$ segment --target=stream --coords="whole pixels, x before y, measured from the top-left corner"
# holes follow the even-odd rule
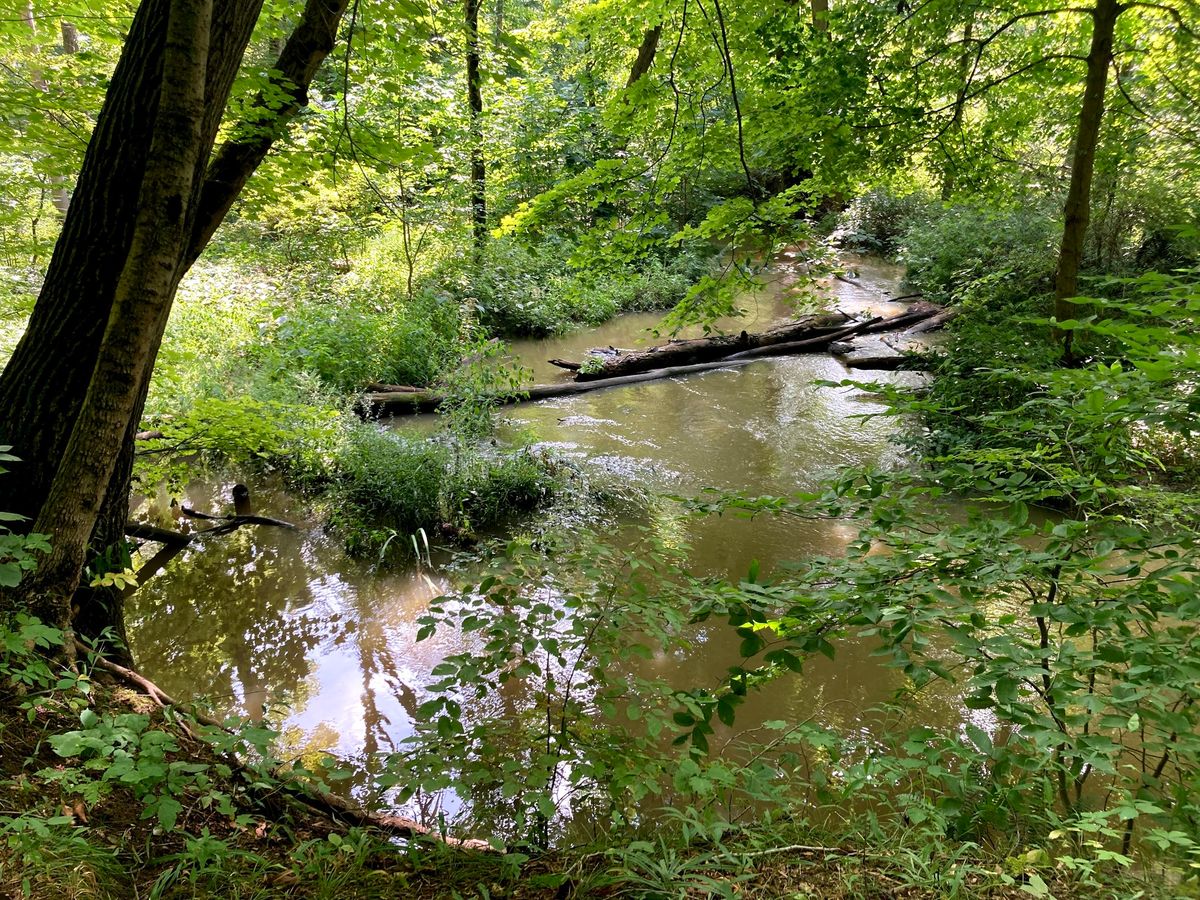
[[[417,621],[448,586],[436,551],[429,564],[379,570],[346,554],[337,540],[312,522],[299,529],[245,528],[189,549],[130,598],[126,616],[140,669],[176,698],[206,697],[215,707],[265,720],[281,730],[281,757],[326,752],[361,763],[379,753],[401,749],[412,728],[432,670],[444,656],[469,649],[462,636],[445,629],[417,643]],[[709,487],[752,495],[785,494],[815,488],[842,466],[903,465],[903,454],[891,441],[897,423],[888,417],[861,418],[882,409],[854,389],[817,386],[817,380],[842,380],[851,374],[832,356],[821,354],[766,359],[744,366],[511,407],[502,412],[501,435],[522,432],[605,480],[637,485],[652,493],[694,495]],[[811,716],[847,732],[869,735],[880,714],[871,710],[900,687],[902,674],[882,666],[865,643],[842,642],[835,660],[817,658],[802,673],[751,695],[738,712],[737,732],[773,719],[799,720]],[[653,510],[640,512],[691,548],[687,565],[694,574],[742,578],[754,560],[767,571],[780,562],[813,554],[838,555],[857,531],[847,523],[724,516],[695,520]],[[643,346],[659,314],[629,314],[587,331],[511,344],[513,353],[541,384],[564,376],[546,362],[550,357],[580,358],[590,346]],[[695,635],[690,653],[657,656],[639,663],[644,677],[664,677],[681,687],[708,684],[738,660],[737,636],[713,624]],[[898,289],[899,267],[865,259],[851,261],[854,278],[829,282],[832,306],[849,313],[895,314],[905,307],[886,298]],[[731,327],[756,330],[795,315],[788,302],[799,280],[784,258],[762,291],[744,300],[750,314]],[[269,480],[248,478],[259,514],[304,523],[305,505]],[[950,686],[923,698],[919,716],[930,725],[959,726],[982,715],[964,708]],[[231,481],[197,480],[186,488],[186,504],[215,512],[227,508]],[[856,377],[896,380],[921,377],[903,373],[867,373]],[[429,427],[415,420],[396,420],[395,429]],[[720,725],[716,743],[733,733]]]

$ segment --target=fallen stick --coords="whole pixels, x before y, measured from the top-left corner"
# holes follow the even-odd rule
[[[288,798],[335,820],[339,817],[355,825],[373,827],[401,837],[427,838],[462,849],[489,852],[496,852],[488,842],[474,839],[461,839],[444,836],[410,819],[363,810],[341,798],[318,790],[297,780],[272,771],[271,776],[279,781],[277,787],[285,791]],[[230,734],[236,733],[214,718],[196,709],[186,709],[149,679],[134,670],[110,661],[76,639],[74,643],[77,652],[81,652],[97,667],[135,687],[164,709],[170,708],[180,710],[200,724]],[[256,773],[250,772],[242,761],[228,753],[218,754],[244,775],[251,788],[261,780]],[[189,738],[195,741],[210,744],[183,719],[176,717],[174,721]]]
[[[219,516],[203,513],[183,505],[181,512],[190,518],[221,522],[223,524],[195,532],[196,536],[207,534],[225,533],[243,525],[262,525],[285,528],[291,530],[296,530],[297,526],[288,522],[268,517],[248,514],[244,515]]]

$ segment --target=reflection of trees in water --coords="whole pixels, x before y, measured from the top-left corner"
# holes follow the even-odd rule
[[[268,698],[297,693],[309,669],[307,654],[328,635],[333,623],[305,614],[291,614],[290,609],[311,604],[310,568],[299,537],[273,530],[243,529],[229,535],[207,540],[174,560],[163,573],[131,596],[128,608],[129,629],[136,656],[143,669],[170,692],[182,697],[209,697],[217,708],[233,706],[240,695],[246,713],[258,720]]]

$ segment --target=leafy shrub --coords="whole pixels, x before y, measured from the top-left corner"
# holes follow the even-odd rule
[[[189,464],[186,454],[199,453],[209,461],[250,469],[281,471],[296,483],[316,484],[327,478],[329,464],[348,418],[334,406],[306,402],[294,395],[285,400],[261,400],[248,396],[226,399],[215,397],[198,397],[187,411],[155,423],[162,436],[142,443],[134,475],[146,486],[165,480],[174,485],[186,480]]]
[[[495,335],[542,335],[564,331],[580,325],[599,324],[622,312],[665,309],[677,302],[708,267],[704,255],[695,248],[681,248],[668,260],[652,256],[635,263],[616,265],[604,273],[574,269],[569,263],[573,245],[552,235],[532,247],[508,236],[489,243],[483,260],[477,267],[465,260],[447,260],[433,276],[426,290],[447,295],[473,307],[483,329]]]
[[[329,388],[346,393],[358,391],[371,381],[399,384],[426,385],[434,381],[452,356],[458,328],[458,308],[439,302],[429,294],[409,303],[401,295],[377,293],[377,286],[364,283],[326,298],[308,297],[280,314],[263,333],[257,352],[267,373],[279,379],[290,372],[307,371],[317,375]]]
[[[1062,225],[1046,210],[1028,207],[999,211],[955,205],[906,228],[898,246],[901,260],[907,265],[906,282],[930,300],[943,303],[985,298],[994,303],[1015,302],[1045,291],[1050,287],[1056,263],[1056,253]]]
[[[936,213],[936,202],[929,195],[918,192],[900,195],[883,188],[870,191],[852,201],[843,214],[834,235],[845,248],[858,252],[887,256],[893,256],[900,248],[904,236],[914,229],[920,227]]]
[[[988,487],[977,482],[980,466],[1005,479],[1019,478],[1026,500],[1072,506],[1116,502],[1130,490],[1136,506],[1144,511],[1145,488],[1179,482],[1196,467],[1186,462],[1194,449],[1195,396],[1184,386],[1196,378],[1196,330],[1200,309],[1200,290],[1196,275],[1173,277],[1151,274],[1135,279],[1112,279],[1096,286],[1113,297],[1092,299],[1080,307],[1080,319],[1062,325],[1076,333],[1077,346],[1090,363],[1077,369],[1061,369],[1043,309],[1032,303],[1004,314],[988,308],[967,309],[939,365],[927,395],[917,404],[925,431],[926,451],[937,457],[950,487],[971,492]],[[1177,462],[1168,468],[1163,459]]]
[[[0,589],[16,587],[27,572],[33,569],[37,564],[35,553],[47,553],[50,549],[46,535],[36,534],[25,535],[12,533],[8,525],[16,522],[23,521],[23,517],[8,512],[0,511]],[[7,452],[13,448],[6,445],[0,445],[0,476],[9,471],[2,465],[6,462],[15,462],[19,459]]]

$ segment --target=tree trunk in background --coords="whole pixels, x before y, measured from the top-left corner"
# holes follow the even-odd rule
[[[79,52],[79,40],[77,28],[73,23],[64,20],[60,23],[63,51],[68,54],[73,55]]]
[[[811,0],[812,22],[813,28],[818,31],[825,32],[829,31],[829,17],[830,5],[829,0]]]
[[[497,53],[499,52],[504,32],[504,0],[494,0],[493,11],[493,31],[492,35],[493,45],[493,51]]]
[[[1054,317],[1061,322],[1074,317],[1076,307],[1071,301],[1078,293],[1078,277],[1089,219],[1091,187],[1100,128],[1103,119],[1108,73],[1112,61],[1115,25],[1122,9],[1117,0],[1098,0],[1091,11],[1093,30],[1087,65],[1085,88],[1079,120],[1074,141],[1070,184],[1064,210],[1064,227],[1055,281]],[[1064,362],[1070,364],[1074,360],[1072,332],[1056,330],[1055,337],[1063,349]]]
[[[52,204],[60,216],[65,216],[70,202],[70,194],[65,185],[65,178],[60,174],[53,174],[49,176]],[[74,26],[64,20],[61,24],[62,46],[63,53],[72,54],[78,53],[78,35]],[[37,19],[32,0],[23,6],[22,17],[25,23],[35,35],[37,31]],[[34,87],[44,92],[49,90],[42,72],[35,70],[32,75],[31,81]]]
[[[472,230],[476,251],[481,251],[486,243],[487,233],[486,190],[486,168],[484,155],[482,118],[483,108],[478,25],[480,0],[464,0],[466,45],[466,67],[469,125],[470,155],[470,198],[472,218]]]
[[[51,177],[52,189],[52,203],[61,216],[65,216],[69,208],[71,198],[71,194],[63,176],[56,175]],[[64,54],[73,55],[79,53],[79,41],[78,32],[74,24],[64,20],[60,22],[61,44]]]
[[[654,61],[662,30],[661,23],[646,31],[631,69],[625,86],[626,90],[630,88],[648,72]]]
[[[44,505],[91,382],[120,281],[130,256],[161,87],[165,30],[170,0],[145,0],[138,8],[85,156],[74,198],[29,325],[0,379],[0,443],[12,444],[24,463],[0,484],[0,508],[37,519]],[[205,170],[230,90],[260,10],[256,0],[215,0],[206,72],[205,103],[199,124],[202,142],[188,201],[190,231],[182,246],[180,277],[199,254],[280,129],[264,127],[266,102],[260,98],[247,117],[255,126],[238,127]],[[276,84],[286,84],[290,101],[271,110],[278,126],[284,124],[304,104],[313,73],[333,47],[337,26],[349,0],[308,0],[301,20],[276,66]],[[158,343],[153,339],[137,395],[92,531],[90,545],[96,554],[123,543],[133,459],[134,440]],[[75,628],[90,638],[111,627],[123,638],[123,616],[119,594],[108,590],[91,591],[84,587],[76,596]]]
[[[974,10],[964,27],[963,38],[964,49],[959,59],[959,86],[953,111],[953,115],[949,131],[954,136],[961,136],[962,125],[969,86],[968,80],[971,75],[971,63],[972,55],[970,50],[974,21]],[[947,153],[947,161],[943,176],[940,195],[942,202],[948,202],[953,195],[956,185],[955,160]]]

